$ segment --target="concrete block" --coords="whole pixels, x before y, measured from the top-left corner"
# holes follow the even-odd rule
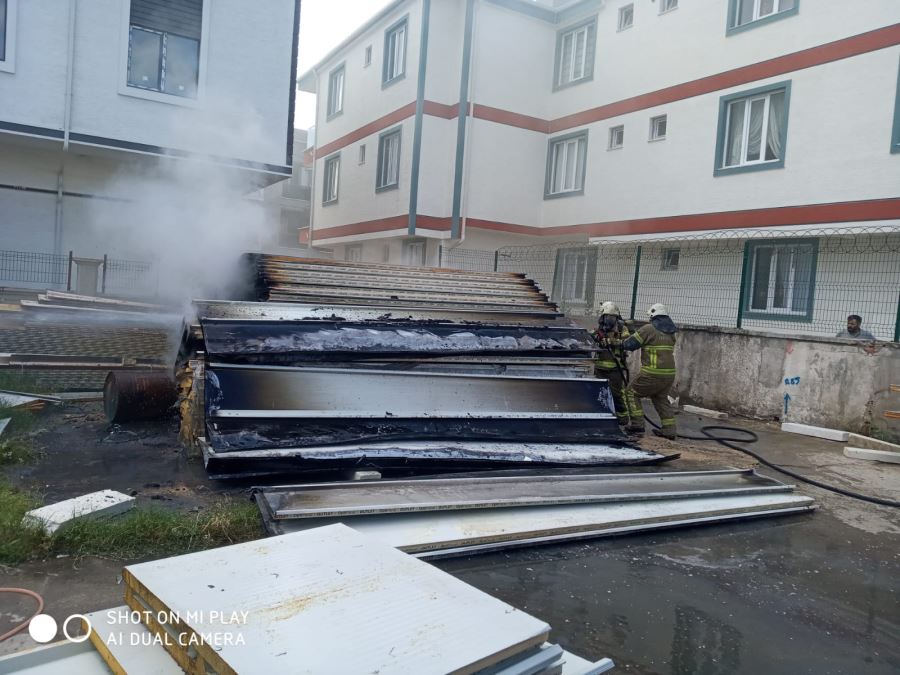
[[[684,412],[696,414],[716,419],[728,419],[728,413],[723,412],[690,405],[685,405],[683,408]]]
[[[794,433],[804,435],[835,441],[846,442],[849,437],[849,432],[813,426],[794,423],[783,423],[780,429],[784,432]]]
[[[863,448],[849,447],[845,447],[843,453],[846,456],[850,458],[890,463],[900,464],[900,452],[895,452]]]
[[[888,442],[857,434],[851,433],[850,432],[848,442],[853,448],[862,448],[886,451],[891,452],[900,452],[900,445]]]
[[[103,490],[35,509],[26,513],[22,521],[27,524],[42,525],[48,533],[52,533],[72,521],[83,518],[94,518],[115,515],[126,511],[134,506],[135,499],[122,493],[111,490]]]

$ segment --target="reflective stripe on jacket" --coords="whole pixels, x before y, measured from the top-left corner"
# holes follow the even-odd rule
[[[624,348],[631,351],[641,348],[641,372],[653,375],[675,376],[676,368],[674,356],[674,349],[676,341],[676,334],[662,332],[649,323],[642,327],[624,343]]]
[[[600,345],[594,362],[597,369],[606,370],[617,370],[620,366],[616,361],[617,358],[621,364],[625,364],[625,359],[624,350],[622,346],[623,341],[632,336],[626,327],[622,324],[620,328],[614,335],[607,334],[607,338],[601,338],[596,331],[592,335],[595,340]],[[607,346],[603,346],[605,340]]]

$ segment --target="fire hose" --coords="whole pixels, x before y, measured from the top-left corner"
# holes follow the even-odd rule
[[[0,593],[12,593],[29,596],[37,601],[37,608],[32,615],[26,620],[0,636],[0,642],[4,641],[9,638],[15,635],[27,627],[31,620],[43,612],[44,604],[44,600],[40,595],[27,589],[8,587],[0,587]]]

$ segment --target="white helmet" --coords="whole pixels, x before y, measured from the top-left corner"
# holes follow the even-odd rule
[[[648,316],[652,318],[658,316],[670,316],[667,308],[664,304],[660,303],[655,303],[649,308],[648,312]]]
[[[615,303],[610,301],[606,301],[601,304],[599,310],[600,315],[606,315],[619,316],[620,312],[618,307]]]

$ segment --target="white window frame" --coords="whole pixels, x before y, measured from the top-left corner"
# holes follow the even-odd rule
[[[17,20],[18,0],[7,0],[6,12],[5,39],[5,48],[3,57],[0,61],[0,72],[15,73],[16,53]]]
[[[620,124],[609,128],[608,137],[608,150],[618,150],[624,148],[625,124]],[[621,132],[621,139],[616,142],[616,138],[619,132]]]
[[[121,42],[118,87],[117,91],[121,95],[174,105],[195,108],[200,106],[205,98],[208,55],[210,15],[210,6],[214,0],[204,0],[202,4],[201,29],[198,72],[197,93],[196,97],[192,98],[144,89],[128,85],[129,54],[130,38],[130,16],[131,4],[130,0],[123,0],[120,4],[121,8],[120,25]]]
[[[372,61],[372,52],[373,48],[372,45],[366,45],[364,52],[364,62],[363,67],[365,68],[370,66]]]
[[[554,90],[566,87],[593,79],[596,48],[596,16],[573,26],[558,32],[555,59],[555,71]],[[567,71],[563,72],[563,66],[566,62],[565,53],[572,52]],[[582,39],[582,55],[580,60],[576,59],[579,39]]]
[[[580,195],[584,193],[586,178],[588,139],[587,130],[550,139],[548,146],[547,162],[545,182],[545,199],[565,196]],[[562,187],[554,191],[554,186],[557,182],[557,155],[563,153],[562,165],[567,172],[562,181]],[[568,172],[569,167],[573,172],[570,182]],[[570,164],[569,157],[574,152],[574,159]],[[578,180],[579,173],[581,178],[580,184]]]
[[[322,205],[326,206],[338,203],[340,176],[340,168],[341,160],[339,152],[324,159],[323,164],[323,182]],[[331,174],[331,166],[336,166],[333,177]]]
[[[360,144],[358,152],[358,165],[362,165],[366,163],[366,144],[362,143],[364,144]]]
[[[407,48],[409,35],[409,23],[407,15],[390,26],[385,30],[382,75],[382,89],[406,77]],[[389,60],[388,52],[391,47],[391,37],[402,29],[402,41],[394,42],[393,53],[393,60]],[[389,63],[394,63],[395,72],[389,73]],[[399,69],[396,67],[399,62]]]
[[[774,90],[768,92],[732,100],[726,104],[726,119],[724,141],[722,152],[721,169],[730,169],[747,166],[752,166],[783,161],[783,157],[778,157],[774,159],[766,159],[766,144],[768,136],[768,128],[771,103],[771,97],[776,94],[782,94],[786,99],[787,93],[783,90]],[[764,101],[763,117],[760,144],[760,152],[759,159],[752,160],[747,158],[749,147],[749,133],[752,103],[760,101]],[[732,112],[734,107],[742,103],[744,107],[744,114],[742,122],[740,159],[737,163],[727,164],[729,152],[728,143],[732,126]],[[785,111],[787,110],[785,101]]]
[[[362,244],[352,244],[346,246],[344,252],[344,260],[348,262],[362,262],[363,246]]]
[[[816,258],[819,250],[813,241],[794,240],[790,241],[754,244],[749,261],[749,282],[745,313],[748,318],[766,319],[766,315],[788,318],[802,317],[805,321],[811,319],[815,294],[816,276]],[[808,294],[805,300],[806,307],[802,310],[793,310],[795,287],[795,280],[799,261],[795,258],[798,254],[809,255],[811,268]],[[766,308],[754,308],[753,304],[757,282],[756,263],[759,251],[772,248],[768,278],[764,280],[766,284]],[[788,278],[785,283],[784,295],[787,307],[774,307],[775,283],[778,265],[778,255],[790,254]],[[801,247],[808,250],[799,251]]]
[[[650,118],[650,124],[649,141],[652,142],[665,140],[667,136],[668,125],[667,120],[667,114],[655,116]],[[660,121],[664,122],[666,126],[666,132],[662,134],[658,134],[658,124]]]
[[[660,0],[660,14],[664,14],[672,11],[678,8],[678,0]]]
[[[331,119],[343,113],[344,90],[345,86],[346,72],[345,64],[341,63],[329,72],[328,81],[328,86],[326,102],[326,121]]]
[[[634,3],[630,3],[619,8],[618,13],[618,32],[621,32],[634,26]],[[630,10],[630,20],[626,25],[625,19],[628,14]]]
[[[376,192],[399,188],[399,182],[402,146],[402,127],[398,126],[379,134],[376,173]],[[392,143],[396,138],[396,146],[388,149],[388,143]],[[385,156],[385,150],[389,150],[389,154]]]
[[[798,0],[794,0],[794,5],[783,9],[782,5],[789,0],[772,0],[773,4],[773,11],[765,14],[761,14],[763,0],[736,0],[734,5],[733,28],[737,28],[749,25],[759,20],[774,16],[783,12],[795,9]],[[746,2],[753,2],[753,8],[752,18],[742,23],[739,23],[742,6]]]
[[[403,264],[409,266],[424,266],[427,254],[427,239],[421,238],[420,239],[404,240],[402,254]],[[421,254],[417,253],[420,249]]]
[[[680,248],[667,248],[662,251],[661,265],[660,269],[664,271],[673,271],[678,270],[680,261]]]

